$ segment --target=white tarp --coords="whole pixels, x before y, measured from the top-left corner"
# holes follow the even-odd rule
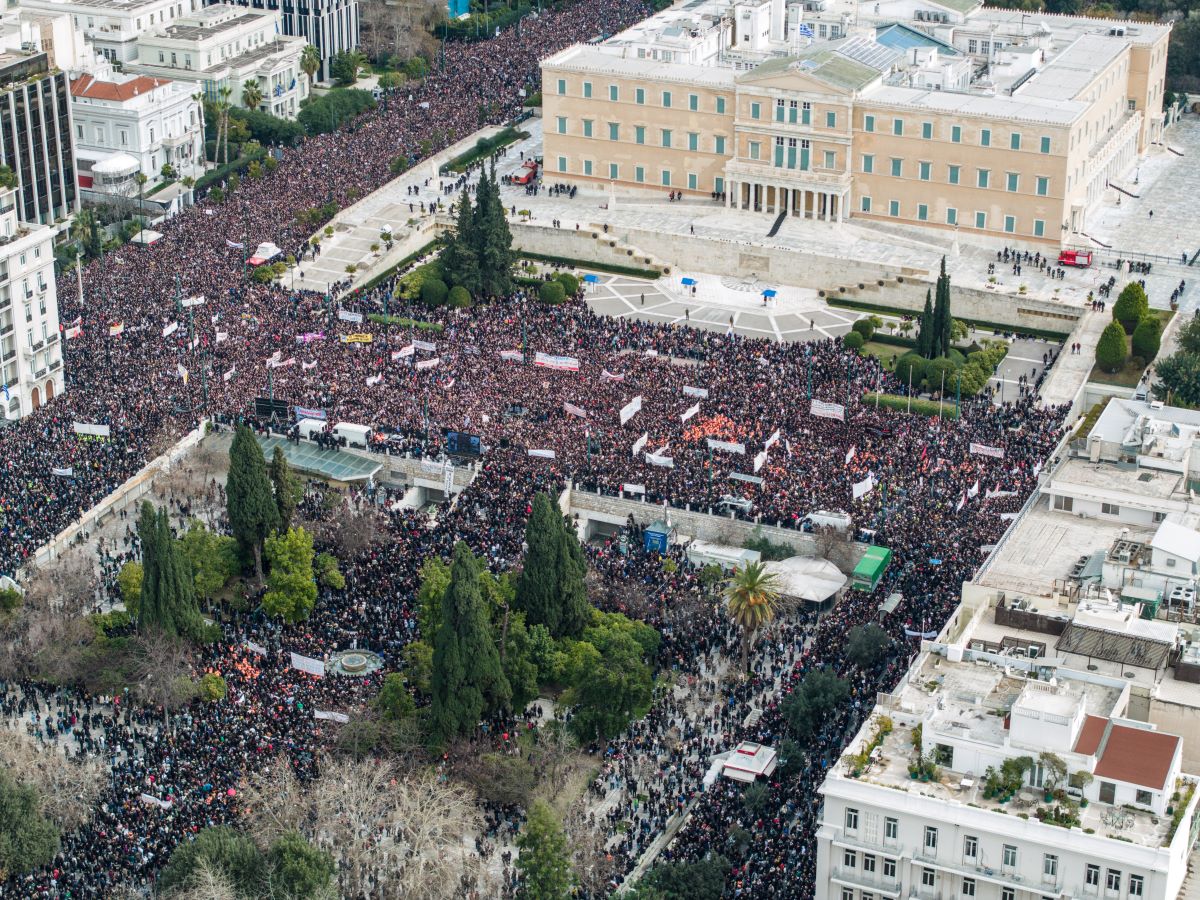
[[[349,716],[343,713],[331,711],[315,710],[313,719],[333,721],[344,724],[349,722]]]
[[[821,603],[834,595],[846,585],[848,578],[830,561],[813,557],[796,556],[780,561],[765,562],[764,567],[766,572],[775,575],[780,594],[815,603]]]

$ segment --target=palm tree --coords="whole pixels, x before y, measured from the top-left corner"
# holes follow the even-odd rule
[[[229,112],[230,104],[229,99],[233,90],[227,86],[221,86],[218,90],[218,108],[219,112],[218,133],[218,149],[223,133],[224,137],[224,145],[223,162],[227,164],[228,159]]]
[[[748,654],[759,630],[773,620],[779,595],[777,575],[765,571],[764,563],[755,562],[736,572],[727,581],[724,591],[730,619],[740,627],[743,633],[742,648],[742,672],[748,671]]]
[[[321,58],[319,52],[315,46],[309,44],[304,47],[301,55],[299,65],[302,72],[308,76],[311,91],[315,74],[321,67]]]
[[[191,99],[197,103],[198,108],[201,139],[201,172],[205,169],[207,162],[207,154],[206,147],[207,139],[204,102],[206,98],[202,90],[198,93],[191,95]]]
[[[249,110],[257,110],[263,100],[263,93],[257,81],[247,81],[243,87],[242,98],[242,103],[245,108]]]

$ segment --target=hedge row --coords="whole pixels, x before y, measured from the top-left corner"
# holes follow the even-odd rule
[[[863,405],[878,405],[893,410],[903,412],[909,411],[911,401],[911,412],[928,416],[937,416],[939,412],[939,402],[914,397],[910,398],[901,395],[881,394],[870,392],[863,395],[862,401]],[[941,417],[946,418],[958,418],[953,401],[941,404]]]
[[[480,138],[471,149],[450,161],[443,169],[455,172],[462,172],[477,161],[488,157],[496,151],[508,145],[529,137],[529,132],[518,130],[510,126],[505,128],[489,138]]]
[[[382,272],[356,288],[356,292],[365,292],[370,290],[399,271],[401,271],[428,253],[439,244],[438,240],[434,239],[408,255]]]
[[[977,319],[955,316],[954,318],[966,324],[994,332],[1014,333],[1020,335],[1061,342],[1067,337],[1069,333],[1055,330],[1014,326]],[[917,318],[920,312],[864,302],[826,293],[824,298],[827,304],[831,306],[895,316],[908,315]],[[878,341],[878,332],[873,339]]]
[[[193,189],[198,194],[211,186],[218,185],[232,174],[237,173],[240,177],[249,166],[251,162],[261,160],[266,156],[266,149],[258,147],[230,162],[211,170],[196,180]]]
[[[658,279],[663,274],[656,270],[602,263],[597,263],[590,261],[522,251],[520,257],[529,260],[551,264],[555,264],[613,274],[626,275],[653,280]]]
[[[367,315],[367,319],[378,324],[382,324],[440,332],[444,330],[444,326],[440,323],[419,320],[391,315],[385,316],[381,314],[373,313]]]

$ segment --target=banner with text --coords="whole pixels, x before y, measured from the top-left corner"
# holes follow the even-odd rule
[[[573,357],[549,355],[538,351],[535,355],[534,365],[540,367],[563,371],[578,371],[580,366],[579,360]]]
[[[291,666],[296,669],[319,677],[323,677],[325,673],[325,666],[323,661],[315,659],[292,652],[290,654]]]
[[[620,410],[619,418],[622,425],[626,424],[630,420],[642,409],[642,403],[643,399],[640,394],[634,398]]]
[[[707,399],[709,395],[708,389],[704,388],[688,386],[685,386],[681,389],[684,395],[701,399]]]
[[[835,403],[821,401],[813,399],[810,405],[810,410],[811,414],[818,417],[835,419],[841,421],[845,421],[845,409],[843,405]]]
[[[982,455],[1003,459],[1005,455],[1004,449],[977,443],[971,443],[969,449],[971,454]]]
[[[745,454],[746,449],[743,443],[730,442],[712,439],[707,439],[707,445],[710,450],[718,450],[738,454]]]
[[[571,415],[582,418],[587,418],[588,414],[586,410],[580,407],[564,401],[563,408],[565,412]]]

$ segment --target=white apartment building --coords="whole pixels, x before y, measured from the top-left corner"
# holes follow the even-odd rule
[[[307,42],[303,38],[281,35],[279,14],[227,5],[210,6],[138,38],[138,60],[128,65],[127,70],[156,78],[176,80],[198,85],[207,100],[218,100],[222,88],[229,88],[230,103],[243,106],[243,91],[246,84],[252,82],[258,85],[263,98],[259,108],[280,117],[293,118],[298,114],[301,102],[308,96],[308,80],[300,68],[300,57]]]
[[[171,165],[177,178],[199,176],[203,170],[203,148],[202,115],[199,102],[193,98],[193,85],[141,75],[115,74],[110,72],[107,77],[85,74],[71,82],[73,122],[78,175],[81,189],[95,189],[93,169],[96,164],[120,156],[136,162],[136,168],[125,176],[130,179],[139,171],[147,177],[147,189],[161,181],[164,165]],[[122,173],[133,167],[126,165]]]
[[[198,0],[21,0],[21,8],[34,13],[67,14],[97,52],[113,63],[123,64],[137,59],[137,39],[144,33],[167,25],[187,15],[194,14],[203,4]]]
[[[50,68],[73,70],[85,65],[92,55],[81,32],[75,25],[71,16],[64,13],[50,12],[32,12],[21,8],[0,18],[0,48],[9,51],[46,52]]]
[[[1054,472],[1044,489],[1054,510],[1088,518],[1097,518],[1139,526],[1154,526],[1173,514],[1182,515],[1200,512],[1194,493],[1200,489],[1200,412],[1165,406],[1161,403],[1112,398],[1085,437],[1071,443],[1070,456]]]
[[[322,65],[314,77],[320,81],[331,79],[330,66],[337,53],[355,49],[359,46],[360,24],[359,6],[357,0],[265,0],[265,9],[281,13],[283,34],[302,37],[318,49]],[[264,0],[231,0],[242,7],[264,8]]]
[[[16,419],[27,415],[64,391],[63,360],[53,265],[53,228],[18,221],[17,192],[3,189],[0,193],[0,360],[3,388],[0,392],[0,412],[5,419]]]
[[[928,642],[902,682],[889,694],[880,696],[876,710],[826,777],[818,846],[816,897],[820,900],[960,900],[1085,900],[1174,900],[1185,877],[1196,826],[1196,781],[1182,773],[1182,739],[1129,717],[1131,687],[1124,677],[1068,668],[1060,658],[975,649],[939,641]],[[1003,764],[1023,759],[1022,770],[997,794]],[[877,742],[885,718],[892,729]],[[910,771],[920,757],[925,773]]]

